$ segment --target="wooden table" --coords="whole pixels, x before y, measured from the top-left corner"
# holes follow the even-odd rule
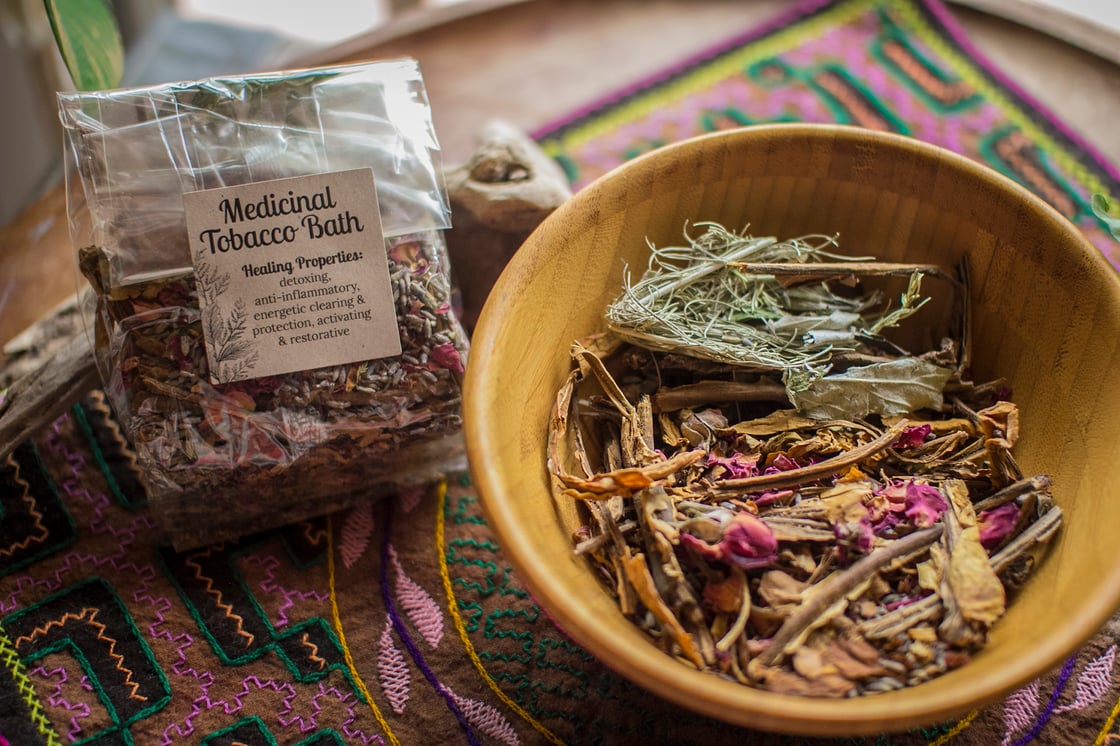
[[[466,159],[484,122],[499,117],[529,131],[771,17],[791,5],[783,0],[472,0],[462,4],[402,15],[380,29],[294,63],[306,65],[407,55],[420,60],[446,162],[453,165]],[[1110,160],[1120,164],[1120,139],[1113,134],[1120,119],[1120,63],[1085,51],[1054,36],[961,4],[952,10],[979,50],[1031,95],[1057,113]],[[0,343],[6,341],[75,291],[76,282],[61,186],[45,195],[0,232]],[[1068,34],[1062,18],[1039,11],[1032,21],[1069,38],[1091,38],[1097,47],[1113,33],[1094,27],[1088,37]],[[994,11],[1006,3],[970,1]],[[1120,50],[1120,37],[1110,48]]]

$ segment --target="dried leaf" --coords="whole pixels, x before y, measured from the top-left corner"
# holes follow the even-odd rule
[[[727,614],[736,613],[742,608],[745,589],[744,577],[741,572],[736,572],[721,580],[711,580],[705,584],[703,591],[703,597],[708,603],[712,609],[720,613]]]
[[[775,411],[763,417],[737,423],[727,429],[731,432],[741,435],[749,435],[757,437],[771,436],[788,431],[818,427],[820,422],[803,416],[793,409],[784,409]]]
[[[941,562],[941,557],[937,550],[941,548],[935,549],[931,548],[931,558],[917,565],[917,571],[919,587],[925,590],[935,592],[940,588],[943,576],[943,568]]]
[[[982,546],[976,517],[966,485],[961,480],[948,480],[944,486],[950,500],[952,510],[951,523],[959,525],[959,532],[950,529],[949,536],[952,543],[947,579],[962,614],[968,621],[990,626],[1003,614],[1006,608],[1006,592],[990,562],[987,552]]]
[[[694,641],[668,606],[658,593],[644,556],[639,553],[623,559],[623,565],[627,576],[642,602],[677,644],[680,648],[683,655],[701,671],[704,667],[704,663]]]
[[[762,683],[767,690],[777,693],[813,697],[839,698],[847,696],[856,686],[853,682],[837,674],[823,675],[815,679],[809,679],[794,672],[779,668],[762,665],[756,657],[748,666],[749,674]]]
[[[864,503],[870,500],[873,494],[873,486],[869,481],[839,483],[821,494],[821,501],[825,508],[828,519],[833,523],[857,523],[867,517],[868,513]]]
[[[861,660],[854,655],[849,647],[842,641],[836,640],[824,647],[820,654],[823,662],[834,669],[844,678],[855,681],[877,677],[885,675],[887,671],[878,661],[878,654],[866,641],[862,642],[871,652],[870,661]]]
[[[807,584],[794,578],[787,573],[779,570],[770,570],[763,575],[759,585],[758,592],[760,598],[772,607],[776,607],[799,604]]]
[[[1006,594],[1002,584],[992,568],[987,554],[980,543],[979,530],[973,526],[962,531],[952,553],[949,563],[948,582],[953,591],[962,615],[969,621],[989,626],[1001,617],[1006,608]]]
[[[819,651],[812,648],[802,647],[792,657],[792,664],[795,671],[807,679],[818,679],[828,675],[834,675],[838,673],[836,667],[826,662]]]
[[[680,470],[701,460],[707,455],[704,451],[690,451],[679,453],[670,458],[639,467],[632,467],[617,469],[605,474],[596,474],[590,479],[584,479],[566,474],[557,474],[558,478],[569,488],[564,494],[581,499],[601,499],[615,495],[630,496],[667,478]]]
[[[993,438],[1005,440],[1010,448],[1017,442],[1019,434],[1019,413],[1017,405],[1009,401],[1002,401],[992,406],[981,410],[977,414],[979,418],[981,431],[985,438],[991,439]]]
[[[923,409],[939,409],[943,401],[942,391],[952,371],[917,358],[906,357],[886,362],[851,368],[841,373],[822,377],[813,381],[807,389],[792,395],[799,414],[816,419],[856,419],[870,414],[899,415]]]

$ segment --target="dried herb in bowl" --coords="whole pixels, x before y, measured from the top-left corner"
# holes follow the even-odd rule
[[[979,649],[1062,522],[1045,475],[1023,475],[1011,453],[1018,435],[1018,412],[1001,381],[976,383],[968,379],[967,280],[933,267],[886,264],[841,256],[832,238],[758,239],[706,223],[686,247],[654,248],[647,273],[625,290],[607,312],[611,332],[573,344],[573,370],[558,394],[549,433],[549,465],[559,500],[578,500],[586,520],[574,542],[616,596],[621,610],[671,654],[696,667],[771,691],[825,697],[845,697],[913,686],[963,664]],[[886,335],[925,305],[919,291],[924,278],[935,279],[951,298],[947,336],[916,355]],[[896,307],[866,286],[891,275],[906,279]]]

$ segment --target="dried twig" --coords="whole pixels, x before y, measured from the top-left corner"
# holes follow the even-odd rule
[[[774,665],[787,653],[787,646],[796,641],[821,615],[824,611],[842,599],[860,585],[868,581],[874,573],[884,568],[897,559],[927,548],[941,537],[944,526],[936,525],[927,529],[915,532],[874,551],[856,562],[848,569],[834,573],[805,593],[801,605],[784,623],[758,658],[763,665]]]

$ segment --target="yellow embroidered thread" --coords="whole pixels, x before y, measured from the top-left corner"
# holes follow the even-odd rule
[[[28,710],[30,718],[39,733],[49,746],[62,746],[62,741],[43,712],[43,708],[32,683],[29,679],[18,653],[5,632],[0,628],[0,659],[17,686],[21,698]]]
[[[564,746],[564,742],[515,702],[499,688],[498,684],[486,670],[470,639],[466,628],[459,613],[457,600],[454,595],[446,558],[445,539],[445,514],[447,494],[447,484],[445,479],[438,484],[436,539],[437,551],[442,582],[447,599],[447,605],[464,648],[480,675],[498,699],[550,742],[559,746]]]
[[[373,714],[392,746],[401,746],[400,742],[393,732],[389,724],[377,706],[371,694],[356,668],[351,651],[347,643],[343,629],[337,601],[335,582],[335,569],[333,539],[333,519],[328,515],[327,522],[327,541],[329,594],[333,624],[343,652],[345,661],[356,684],[368,703]]]
[[[1116,721],[1117,717],[1120,716],[1120,700],[1118,700],[1109,715],[1094,742],[1092,746],[1101,746],[1110,740],[1111,730]]]
[[[970,726],[979,714],[979,711],[973,711],[954,726],[951,730],[935,740],[930,742],[927,746],[945,746],[950,740],[958,735]]]

